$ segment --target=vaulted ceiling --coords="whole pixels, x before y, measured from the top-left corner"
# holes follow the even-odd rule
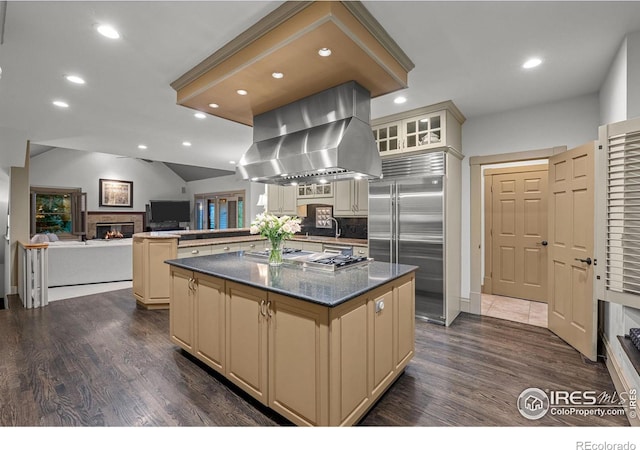
[[[176,105],[176,93],[169,84],[279,6],[283,2],[239,1],[122,2],[64,1],[16,2],[7,3],[3,42],[0,46],[0,168],[23,165],[26,139],[38,145],[107,153],[229,171],[251,143],[252,128],[214,116],[196,120],[191,109]],[[364,1],[364,5],[416,65],[409,75],[409,88],[400,92],[409,100],[400,106],[393,103],[394,93],[372,99],[372,118],[378,117],[451,99],[468,118],[597,92],[626,33],[640,30],[640,2],[550,2]],[[94,25],[107,21],[122,33],[119,40],[109,40],[96,33]],[[543,64],[530,72],[520,68],[526,58],[536,55],[543,59]],[[86,85],[70,85],[63,76],[76,73],[86,79]],[[66,101],[70,107],[61,110],[51,104],[57,98]]]

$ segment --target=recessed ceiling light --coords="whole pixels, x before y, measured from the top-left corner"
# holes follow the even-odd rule
[[[99,33],[104,36],[110,39],[118,39],[120,36],[118,31],[110,25],[104,24],[100,25],[96,28]]]
[[[291,186],[296,186],[299,184],[296,182],[291,182]]]
[[[54,105],[61,108],[68,108],[69,106],[69,104],[63,101],[57,100],[52,102],[53,104]]]
[[[76,84],[85,84],[85,80],[82,78],[76,75],[68,75],[64,77],[70,82]]]
[[[326,184],[329,182],[325,179],[320,179],[319,182],[321,184]]]
[[[288,175],[288,173],[284,173],[284,174],[279,175],[282,177],[287,177]]]
[[[542,62],[542,60],[538,58],[532,58],[528,60],[522,65],[523,68],[528,69],[533,68],[539,66]]]
[[[138,149],[143,150],[145,150],[149,147],[145,146],[147,145],[142,144],[138,145]]]
[[[272,77],[276,79],[280,79],[284,77],[284,74],[280,72],[273,72],[272,75]]]
[[[185,142],[182,142],[182,145],[186,147],[190,147],[192,145],[191,142],[187,141],[183,141]]]
[[[405,97],[401,96],[394,98],[394,103],[397,104],[402,104],[406,102],[408,100]]]
[[[258,179],[258,177],[255,177],[251,178],[251,181],[257,181]]]
[[[236,164],[236,161],[232,160],[231,161],[230,159],[229,164]]]
[[[237,94],[244,96],[248,94],[248,92],[247,91],[243,89],[236,90]]]
[[[195,117],[199,119],[205,119],[206,117],[206,115],[204,113],[198,112],[194,114],[194,118]]]
[[[321,56],[326,57],[330,56],[332,53],[331,49],[327,48],[322,48],[318,50],[318,54]]]
[[[215,108],[219,108],[219,105],[215,103],[210,103],[208,106],[215,109]]]

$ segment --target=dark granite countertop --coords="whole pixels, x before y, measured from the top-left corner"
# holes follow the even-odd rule
[[[349,267],[331,272],[302,267],[287,263],[277,267],[270,267],[268,263],[249,256],[245,256],[243,251],[230,253],[177,259],[165,261],[167,264],[189,270],[229,280],[330,307],[336,306],[371,290],[418,269],[416,266],[378,262],[372,261],[365,265]]]

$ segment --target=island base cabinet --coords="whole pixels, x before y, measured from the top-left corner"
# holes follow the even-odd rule
[[[356,424],[403,371],[414,354],[415,300],[414,274],[410,273],[335,307],[330,307],[294,298],[227,280],[172,268],[172,299],[170,313],[171,340],[188,352],[220,372],[229,380],[260,402],[298,425],[315,426],[346,426]]]
[[[224,280],[201,275],[187,270],[173,267],[171,271],[170,287],[171,297],[170,320],[170,337],[173,342],[219,372],[224,373],[225,350],[224,345],[224,331],[225,303]]]
[[[331,347],[330,370],[330,425],[348,425],[354,423],[365,414],[372,402],[369,378],[371,368],[369,363],[371,346],[370,337],[370,320],[367,312],[368,300],[366,296],[335,307],[331,312],[331,332],[330,343]]]
[[[268,405],[267,390],[268,362],[267,345],[268,335],[267,292],[240,284],[226,281],[226,352],[227,358],[226,377],[235,384],[263,404]]]
[[[267,312],[269,319],[269,407],[295,423],[312,426],[328,426],[328,406],[326,400],[328,396],[328,311],[326,307],[289,298],[285,296],[270,293]]]
[[[206,364],[217,371],[224,374],[225,366],[225,309],[226,305],[225,298],[225,280],[194,274],[196,291],[194,316],[195,334],[195,355]]]
[[[194,349],[193,345],[194,341],[194,328],[193,324],[194,316],[195,291],[193,287],[193,272],[177,268],[172,268],[170,282],[171,301],[170,316],[170,339],[175,343],[188,352],[192,353]]]

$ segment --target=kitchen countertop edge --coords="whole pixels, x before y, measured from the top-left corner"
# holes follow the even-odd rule
[[[357,270],[367,267],[379,268],[393,266],[395,273],[378,282],[356,287],[347,294],[337,298],[327,299],[315,298],[293,291],[263,284],[227,273],[223,273],[201,267],[193,263],[207,260],[223,259],[240,254],[243,258],[243,263],[269,265],[256,261],[244,261],[243,252],[233,252],[226,254],[174,259],[165,261],[166,264],[206,275],[231,281],[248,286],[284,295],[328,307],[335,307],[363,294],[417,270],[417,266],[370,261],[369,266],[356,266],[333,272],[311,271],[314,275],[314,281],[319,284],[324,276],[333,277],[348,274],[348,270]],[[298,271],[302,273],[304,269],[285,264],[278,269],[286,271]]]

